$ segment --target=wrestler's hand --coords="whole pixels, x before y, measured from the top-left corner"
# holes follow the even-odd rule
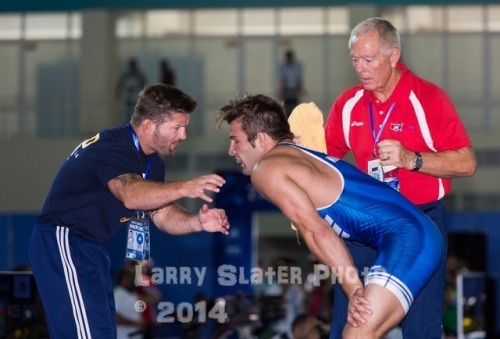
[[[367,317],[372,314],[372,310],[371,310],[369,301],[364,297],[364,288],[360,287],[360,288],[356,289],[349,299],[348,310],[348,315],[347,320],[351,326],[356,327],[362,324],[366,323]]]
[[[230,227],[226,213],[223,209],[209,208],[205,203],[199,211],[198,215],[198,219],[201,225],[202,230],[209,232],[220,232],[227,235],[229,232],[229,227]]]

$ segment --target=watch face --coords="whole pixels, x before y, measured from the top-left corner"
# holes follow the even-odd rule
[[[414,171],[417,171],[422,167],[423,163],[423,159],[419,153],[417,153],[415,154],[414,163]]]

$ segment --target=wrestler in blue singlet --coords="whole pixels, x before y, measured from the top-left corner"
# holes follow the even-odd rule
[[[331,205],[322,207],[317,209],[318,214],[326,220],[340,237],[355,240],[373,247],[377,252],[377,259],[371,267],[365,280],[365,284],[378,284],[387,288],[394,293],[407,313],[414,299],[438,266],[443,250],[443,239],[434,222],[398,192],[385,184],[367,175],[345,161],[331,157],[325,154],[294,144],[283,142],[278,145],[295,147],[319,161],[327,164],[340,175],[343,187],[340,196]]]

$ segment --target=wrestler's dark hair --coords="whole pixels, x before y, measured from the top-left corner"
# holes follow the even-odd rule
[[[246,95],[242,98],[238,98],[232,101],[218,110],[217,120],[216,124],[217,128],[221,127],[222,122],[226,121],[229,124],[237,119],[241,119],[242,129],[247,136],[249,143],[255,147],[255,140],[259,132],[267,133],[273,140],[279,141],[287,139],[293,139],[293,133],[292,133],[282,104],[270,97],[265,95],[260,94],[258,95]]]

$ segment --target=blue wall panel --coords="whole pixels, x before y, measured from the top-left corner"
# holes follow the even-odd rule
[[[23,214],[17,214],[12,216],[13,233],[12,235],[13,243],[11,244],[13,261],[12,265],[15,267],[21,265],[29,264],[29,244],[31,237],[33,226],[36,220],[36,215],[30,214],[29,215]]]
[[[496,281],[496,312],[495,317],[496,333],[500,332],[500,260],[497,259],[500,257],[500,232],[500,213],[496,212],[472,213],[467,213],[450,213],[448,225],[450,233],[462,233],[474,235],[478,233],[485,234],[487,239],[486,244],[486,271],[490,277]],[[476,249],[479,254],[483,249]]]
[[[1,248],[0,255],[0,271],[3,270],[7,270],[8,267],[9,269],[8,256],[9,251],[8,242],[8,236],[7,238],[8,230],[8,222],[9,216],[7,215],[0,215],[0,250]]]
[[[11,270],[15,269],[19,266],[29,264],[29,243],[36,215],[32,214],[5,214],[0,216],[0,247],[2,250],[0,254],[0,270]]]

